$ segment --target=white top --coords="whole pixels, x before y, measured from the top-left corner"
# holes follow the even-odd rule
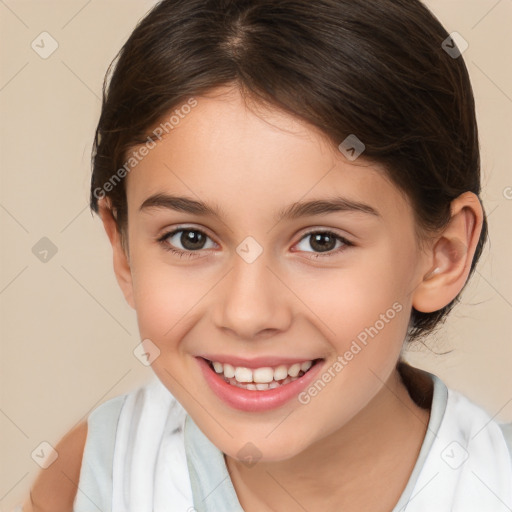
[[[180,404],[154,375],[152,380],[136,389],[107,401],[92,411],[88,418],[88,433],[83,456],[79,483],[73,511],[80,512],[243,512],[225,464],[224,455],[201,431]],[[460,393],[450,389],[435,375],[425,372],[434,382],[430,420],[419,455],[408,482],[392,512],[510,512],[512,508],[512,424],[498,424],[482,409]]]

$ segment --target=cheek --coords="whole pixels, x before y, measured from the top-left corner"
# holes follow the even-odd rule
[[[319,416],[332,414],[335,419],[333,424],[325,424],[326,433],[335,424],[342,423],[358,412],[379,390],[392,372],[400,353],[407,330],[411,307],[409,295],[412,279],[411,253],[407,254],[408,249],[404,246],[402,254],[398,255],[390,242],[367,258],[364,254],[350,267],[331,272],[320,279],[304,301],[323,321],[318,324],[335,353],[323,373],[329,383],[321,393],[322,398],[315,399],[317,391],[311,387],[312,396],[304,396],[304,401],[311,400],[310,412]],[[317,382],[317,389],[323,389],[323,385]],[[300,293],[306,293],[306,286]]]
[[[366,258],[363,254],[356,263],[345,268],[334,269],[324,272],[319,272],[309,280],[295,279],[295,291],[307,308],[318,317],[316,323],[339,353],[344,351],[347,344],[358,337],[363,338],[366,329],[376,326],[383,338],[395,339],[399,342],[408,322],[408,311],[410,311],[410,290],[412,280],[406,266],[393,264],[395,259],[392,250],[381,251],[380,257]]]
[[[140,333],[141,337],[152,339],[158,346],[164,339],[169,340],[178,336],[178,332],[182,332],[184,327],[181,322],[187,318],[187,314],[207,291],[205,284],[198,281],[192,273],[181,268],[173,268],[151,258],[149,254],[142,252],[138,254],[134,251],[132,259],[132,274],[134,299]]]
[[[322,299],[312,294],[311,299],[316,301],[311,309],[319,312],[323,327],[317,322],[333,352],[322,373],[300,397],[301,403],[306,404],[304,412],[315,418],[324,418],[317,433],[318,437],[326,436],[349,421],[380,391],[394,369],[401,350],[409,321],[410,307],[407,297],[400,294],[399,289],[392,280],[382,280],[377,284],[369,272],[359,276],[356,272],[342,280],[346,287],[336,290],[335,281],[331,280],[332,293],[323,295]]]

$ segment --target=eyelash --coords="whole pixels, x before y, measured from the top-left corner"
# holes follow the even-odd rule
[[[185,251],[176,249],[169,244],[166,240],[170,237],[182,231],[190,231],[200,233],[208,238],[208,235],[204,232],[198,229],[186,228],[182,227],[169,232],[168,232],[157,238],[157,242],[159,242],[165,250],[174,254],[181,258],[184,257],[190,258],[195,257],[193,254],[200,251]],[[345,238],[331,231],[325,230],[314,230],[306,233],[302,236],[298,243],[309,236],[317,234],[327,234],[332,236],[336,239],[343,243],[343,246],[325,253],[312,253],[313,255],[308,258],[313,259],[335,256],[350,247],[355,245]]]

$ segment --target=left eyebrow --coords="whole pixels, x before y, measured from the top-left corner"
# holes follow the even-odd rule
[[[321,199],[295,203],[282,210],[276,215],[275,220],[279,222],[284,219],[296,219],[302,217],[309,216],[322,215],[339,212],[358,212],[380,217],[379,211],[367,204],[351,200],[341,197],[334,197],[327,199]]]
[[[277,223],[284,219],[292,220],[308,216],[317,216],[339,212],[358,212],[380,217],[379,211],[367,204],[340,197],[332,197],[334,198],[312,200],[305,202],[296,202],[281,210],[275,215],[274,219]],[[221,219],[223,216],[222,211],[217,205],[211,204],[185,197],[159,193],[148,197],[140,206],[139,211],[152,208],[161,208],[184,212],[196,215],[207,216],[209,215]]]
[[[190,198],[159,193],[149,197],[143,202],[139,208],[139,211],[152,208],[161,208],[184,212],[197,215],[210,216],[216,217],[220,219],[222,216],[221,210],[217,206],[198,201]]]

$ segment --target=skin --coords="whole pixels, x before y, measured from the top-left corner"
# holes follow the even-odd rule
[[[76,495],[80,474],[83,451],[87,436],[87,421],[82,421],[68,432],[56,445],[55,449],[59,457],[47,468],[40,470],[23,505],[23,512],[72,512],[73,502]]]
[[[197,98],[198,104],[126,177],[128,225],[125,251],[107,200],[100,201],[100,214],[113,248],[114,270],[127,301],[136,311],[141,339],[150,339],[161,352],[151,367],[206,435],[223,453],[241,504],[246,511],[284,511],[301,506],[308,510],[390,510],[404,490],[425,435],[430,412],[414,404],[396,370],[412,307],[427,312],[442,308],[456,296],[466,282],[482,223],[482,210],[477,197],[468,192],[452,202],[452,220],[446,229],[420,244],[411,207],[405,195],[387,179],[383,169],[364,160],[364,155],[352,163],[315,128],[277,110],[244,103],[237,89],[223,88]],[[277,409],[256,413],[235,410],[221,401],[206,384],[194,356],[208,352],[250,357],[273,355],[325,360],[325,369],[331,366],[363,329],[374,324],[396,302],[403,307],[307,406],[294,399]],[[379,212],[378,216],[360,212],[339,212],[276,222],[273,216],[282,208],[298,201],[326,198],[337,195],[367,204]],[[138,210],[147,197],[157,193],[172,194],[219,205],[223,219],[160,208]],[[182,226],[202,231],[207,237],[204,246],[183,259],[164,249],[166,243],[186,252],[179,234],[160,243],[158,237]],[[329,230],[353,243],[352,247],[332,241],[330,256],[320,253],[307,232]],[[253,263],[247,263],[235,250],[248,235],[254,238],[264,251]],[[250,468],[237,459],[237,452],[250,441],[262,454],[257,464]]]

